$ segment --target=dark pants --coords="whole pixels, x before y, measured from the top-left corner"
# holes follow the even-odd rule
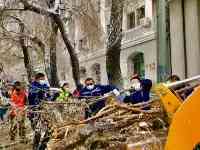
[[[45,123],[43,122],[45,124],[45,128],[46,128],[44,136],[42,138],[41,128],[44,128],[43,124],[40,123],[42,123],[41,121],[42,117],[41,119],[41,114],[33,112],[29,113],[29,118],[31,122],[31,126],[33,131],[34,131],[33,148],[33,150],[45,150],[47,147],[47,143],[48,143],[52,133],[51,127],[50,127],[48,122]],[[39,127],[38,125],[39,123]],[[47,129],[46,127],[47,125]]]
[[[21,139],[24,139],[25,137],[26,132],[25,123],[25,114],[21,114],[16,116],[16,115],[11,114],[9,117],[10,119],[10,129],[9,133],[10,137],[11,140],[15,140],[15,139],[17,132],[18,132]]]
[[[90,105],[89,108],[86,109],[85,112],[86,110],[85,115],[85,119],[86,119],[94,115],[100,111],[104,106],[105,108],[105,99],[103,99]]]
[[[6,108],[0,108],[0,120],[3,121],[4,121],[4,116],[7,112],[8,109]]]

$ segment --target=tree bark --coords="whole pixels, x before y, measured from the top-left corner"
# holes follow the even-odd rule
[[[24,59],[24,64],[27,72],[29,84],[30,83],[32,82],[33,71],[33,68],[31,62],[30,56],[29,53],[27,45],[26,47],[24,36],[20,36],[19,40],[23,53],[24,58],[23,61]],[[20,27],[20,31],[23,35],[24,31],[24,25],[23,23],[19,23]]]
[[[121,43],[122,39],[122,29],[123,11],[123,0],[112,0],[111,12],[109,29],[108,32],[108,41],[107,45],[106,62],[106,66],[109,83],[115,85],[119,87],[122,87],[123,82],[122,80],[120,64]]]
[[[69,40],[67,34],[64,24],[60,17],[56,15],[53,15],[54,20],[58,26],[58,27],[60,31],[64,42],[68,50],[70,57],[72,69],[73,78],[77,87],[78,84],[80,84],[80,77],[79,66],[79,62],[77,54],[76,54],[74,49]]]
[[[51,28],[52,28],[50,40],[50,78],[49,82],[50,80],[50,85],[53,87],[58,87],[59,85],[59,80],[57,74],[57,52],[56,54],[57,48],[56,43],[57,41],[58,27],[57,25],[51,17]]]
[[[50,68],[48,64],[47,63],[46,57],[45,44],[37,37],[29,37],[31,41],[32,40],[35,44],[37,44],[41,51],[42,51],[43,59],[43,63],[45,68],[45,72],[47,76],[48,80],[50,80],[51,76],[51,74],[49,70],[51,70],[48,68]]]

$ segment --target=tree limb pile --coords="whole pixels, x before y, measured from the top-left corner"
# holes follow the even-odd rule
[[[55,127],[52,139],[48,144],[48,149],[51,150],[68,150],[88,150],[93,149],[97,150],[110,149],[117,150],[126,149],[126,145],[135,143],[143,141],[153,137],[159,141],[159,138],[165,137],[167,132],[164,121],[164,115],[161,107],[158,107],[158,104],[150,102],[150,106],[144,110],[139,108],[143,105],[141,104],[137,106],[116,103],[107,106],[100,111],[94,116],[85,120],[74,123],[66,123],[59,126]],[[159,143],[149,143],[155,146]],[[162,147],[162,142],[160,140],[160,147]],[[148,105],[145,102],[144,105]]]

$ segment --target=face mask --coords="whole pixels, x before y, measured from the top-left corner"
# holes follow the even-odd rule
[[[133,86],[133,88],[137,91],[141,90],[142,89],[141,84],[139,81],[138,83],[134,83]]]
[[[48,85],[48,81],[44,80],[40,80],[39,83],[42,85],[46,85],[44,84]]]
[[[65,92],[66,91],[69,91],[69,88],[68,87],[64,87]]]
[[[88,84],[87,89],[91,90],[94,89],[94,85],[89,85]]]

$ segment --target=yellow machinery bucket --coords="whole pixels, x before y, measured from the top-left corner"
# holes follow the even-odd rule
[[[177,95],[171,90],[166,86],[163,84],[159,84],[160,85],[156,86],[156,89],[155,90],[156,94],[160,97],[165,110],[166,111],[169,118],[169,120],[171,120],[174,114],[180,106],[182,103],[182,102],[181,98],[177,97],[179,96]]]
[[[167,139],[167,144],[166,142],[165,150],[195,150],[195,146],[198,144],[200,144],[200,118],[199,120],[200,112],[200,87],[199,87],[195,89],[191,96],[190,96],[182,103],[173,116],[173,118],[170,127]]]

